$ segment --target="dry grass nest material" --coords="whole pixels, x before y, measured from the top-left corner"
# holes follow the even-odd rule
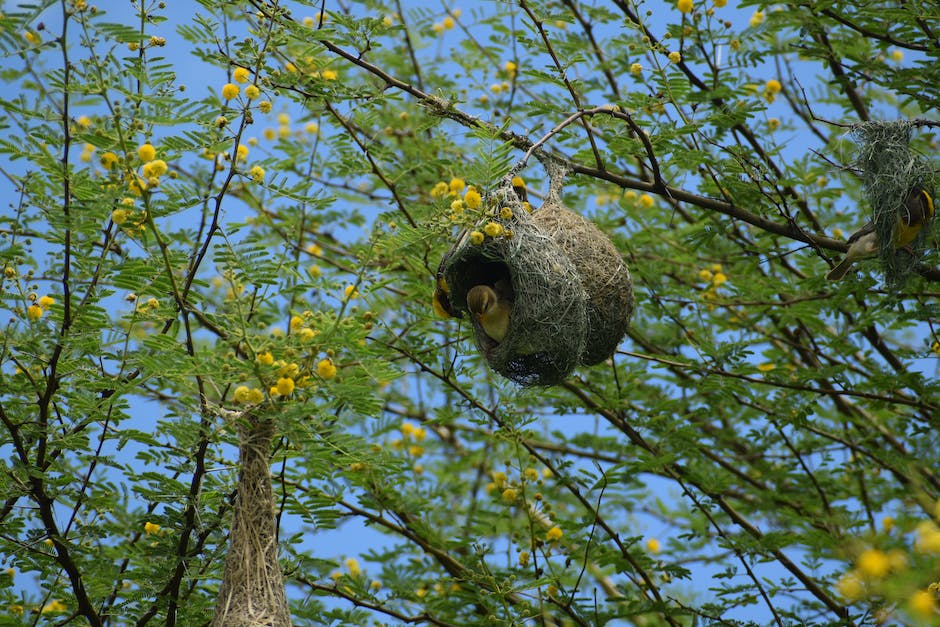
[[[477,345],[493,370],[524,386],[553,385],[562,381],[579,365],[594,365],[610,357],[626,333],[634,305],[630,273],[619,251],[593,223],[552,200],[529,214],[515,196],[510,193],[503,195],[512,215],[497,212],[481,221],[479,228],[489,223],[500,224],[498,236],[486,236],[482,243],[474,243],[469,232],[464,234],[443,259],[439,276],[447,285],[448,313],[460,317],[467,311],[466,294],[474,285],[500,283],[511,286],[512,306],[508,333],[499,344],[488,336],[474,317],[470,316]]]

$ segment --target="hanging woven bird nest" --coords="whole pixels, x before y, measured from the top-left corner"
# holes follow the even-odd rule
[[[270,450],[275,428],[272,419],[246,414],[239,425],[240,450],[238,486],[233,510],[229,546],[212,627],[290,627],[291,621],[282,572],[279,566],[276,521],[276,506],[271,483],[270,466]]]
[[[926,245],[928,228],[922,228],[914,239],[901,247],[896,246],[899,222],[907,217],[906,201],[913,190],[922,189],[932,191],[934,172],[927,160],[914,152],[910,144],[915,123],[909,121],[871,122],[858,125],[853,130],[860,144],[856,166],[860,169],[865,192],[872,211],[872,218],[878,242],[879,256],[883,264],[886,280],[889,285],[901,285],[913,270]]]
[[[458,317],[469,311],[467,294],[476,285],[492,286],[499,296],[510,303],[508,327],[501,341],[493,340],[477,317],[470,315],[476,343],[493,370],[524,386],[546,386],[561,383],[579,364],[593,365],[611,356],[624,335],[633,309],[632,286],[628,270],[619,253],[603,233],[587,220],[552,201],[530,214],[513,194],[502,194],[508,200],[477,225],[479,229],[466,232],[445,256],[438,273],[439,302],[448,314]]]

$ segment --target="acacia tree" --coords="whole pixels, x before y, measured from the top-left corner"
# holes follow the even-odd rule
[[[935,244],[929,233],[907,252],[909,272],[886,284],[878,261],[864,261],[840,283],[822,278],[872,211],[854,127],[878,119],[905,120],[902,152],[932,171],[940,72],[936,6],[907,3],[669,3],[541,1],[431,7],[390,2],[290,3],[201,1],[190,13],[148,0],[128,19],[79,0],[10,8],[0,21],[4,80],[1,156],[6,201],[0,232],[4,321],[0,361],[2,599],[8,623],[205,624],[215,614],[226,556],[239,538],[277,549],[293,624],[575,625],[808,624],[934,624],[940,546],[936,363]],[[549,388],[522,388],[488,371],[462,320],[440,318],[431,305],[438,263],[461,230],[486,219],[490,199],[515,165],[535,207],[555,183],[564,205],[590,218],[610,236],[632,271],[636,305],[630,331],[613,358]],[[233,527],[233,509],[247,497],[238,478],[239,444],[252,461],[261,501],[272,483],[275,508]],[[178,79],[191,65],[204,84]],[[907,163],[882,165],[903,177]],[[280,588],[276,566],[266,587]]]

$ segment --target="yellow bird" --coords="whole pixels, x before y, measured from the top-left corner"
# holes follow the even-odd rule
[[[484,285],[476,285],[467,292],[467,308],[480,323],[486,335],[496,342],[502,342],[508,331],[510,320],[511,300],[502,290],[498,291],[499,285],[494,286]]]
[[[894,248],[904,248],[913,241],[924,226],[932,219],[935,209],[931,195],[922,187],[915,186],[908,194],[899,213],[894,243]],[[843,260],[826,274],[828,280],[841,280],[856,260],[875,255],[879,249],[874,224],[870,221],[848,239],[849,248]]]

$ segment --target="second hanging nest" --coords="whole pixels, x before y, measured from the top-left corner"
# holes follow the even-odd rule
[[[470,316],[476,343],[492,369],[523,386],[554,385],[565,379],[577,365],[594,365],[612,356],[627,330],[634,306],[630,273],[618,250],[593,223],[568,209],[552,196],[540,209],[530,212],[511,192],[503,194],[504,202],[472,230],[465,232],[443,258],[438,273],[438,299],[448,314],[460,317],[468,311],[467,292],[476,285],[495,286],[501,297],[510,301],[509,328],[501,342],[491,339],[475,316]]]

